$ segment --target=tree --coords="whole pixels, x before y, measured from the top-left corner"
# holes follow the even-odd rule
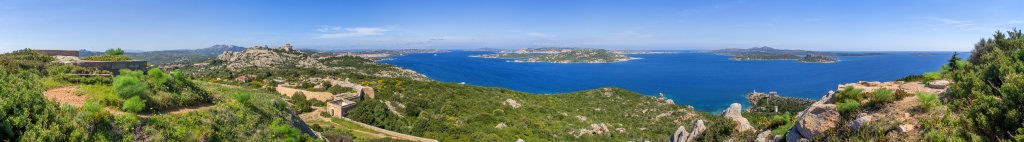
[[[292,95],[291,99],[289,100],[293,103],[294,109],[300,113],[308,112],[312,110],[310,101],[308,101],[305,95],[300,91]]]
[[[121,49],[119,48],[115,48],[113,49],[109,49],[105,51],[105,54],[108,55],[123,55],[124,53],[125,52]]]

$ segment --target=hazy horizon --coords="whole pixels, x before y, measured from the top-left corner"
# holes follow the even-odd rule
[[[244,46],[267,45],[274,47],[288,43],[300,48],[327,50],[391,49],[461,49],[494,48],[510,49],[552,46],[639,50],[701,50],[766,46],[777,48],[825,51],[969,51],[977,41],[998,30],[1005,31],[1024,24],[1024,11],[1013,7],[1024,3],[1017,1],[979,2],[967,1],[844,1],[840,2],[798,1],[735,1],[417,1],[310,1],[294,2],[250,1],[1,1],[0,3],[0,53],[26,48],[100,51],[111,48],[147,51],[205,48],[217,44]]]

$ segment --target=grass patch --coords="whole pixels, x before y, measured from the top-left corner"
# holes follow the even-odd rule
[[[917,92],[916,95],[918,98],[917,100],[920,105],[921,109],[929,110],[939,105],[939,101],[936,95],[931,93],[921,92]]]
[[[87,101],[96,102],[106,106],[121,106],[124,100],[120,97],[116,95],[111,87],[107,85],[97,84],[92,85],[82,85],[76,93],[80,95],[85,95]]]
[[[40,79],[40,85],[45,89],[52,89],[70,85],[70,83],[64,82],[54,77],[45,77]]]

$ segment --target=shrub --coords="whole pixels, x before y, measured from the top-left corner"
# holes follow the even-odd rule
[[[928,110],[929,110],[934,107],[939,105],[939,101],[936,95],[931,93],[921,92],[917,92],[916,94],[918,103],[919,103],[921,108]]]
[[[881,88],[883,89],[878,89],[873,92],[871,98],[872,96],[871,100],[872,104],[878,105],[892,102],[896,99],[895,95],[895,91],[885,88]]]
[[[922,81],[924,80],[924,76],[922,75],[909,75],[902,78],[898,79],[898,81],[912,82],[917,81]]]
[[[137,78],[142,78],[143,76],[143,75],[142,71],[135,71],[128,69],[122,69],[120,70],[119,71],[119,76],[129,76]]]
[[[295,110],[299,113],[303,113],[312,111],[312,103],[309,99],[308,101],[306,97],[302,92],[298,92],[294,94],[293,94],[290,101],[293,105]]]
[[[864,99],[862,94],[864,90],[862,89],[851,86],[849,86],[838,92],[835,96],[837,97],[836,100],[842,100],[851,99],[855,101],[859,101]]]
[[[136,97],[136,96],[145,98],[151,93],[147,86],[141,82],[139,78],[131,76],[121,75],[114,78],[113,87],[115,93],[119,96],[123,98],[127,98]]]
[[[327,89],[327,92],[329,92],[333,94],[345,93],[352,92],[356,92],[351,88],[347,87],[343,87],[335,85],[336,86],[332,86]]]
[[[108,55],[123,55],[124,53],[125,52],[121,49],[119,48],[115,48],[113,49],[109,49],[105,51],[105,54]]]
[[[271,124],[270,128],[273,135],[284,140],[281,141],[291,142],[306,141],[307,136],[298,129],[294,128],[287,124],[280,122],[276,121]]]
[[[165,88],[169,88],[174,86],[166,86],[165,83],[166,83],[168,79],[168,75],[167,75],[161,70],[157,68],[153,68],[148,71],[147,72],[147,83],[155,88],[163,88],[160,90],[168,90]]]
[[[926,83],[936,80],[938,80],[942,78],[942,74],[938,72],[928,72],[923,74],[923,82]]]
[[[858,101],[851,99],[846,99],[839,103],[836,104],[837,110],[839,110],[842,115],[846,115],[860,108],[860,104]]]
[[[142,111],[145,107],[145,103],[140,97],[136,96],[134,96],[124,102],[123,107],[122,105],[122,110],[127,111],[125,112],[136,113]]]
[[[246,93],[237,93],[231,96],[237,101],[244,104],[248,103],[251,97],[251,95]]]

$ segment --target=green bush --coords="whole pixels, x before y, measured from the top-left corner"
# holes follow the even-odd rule
[[[306,135],[298,129],[294,128],[287,124],[280,122],[273,122],[270,127],[272,133],[277,137],[283,139],[284,142],[295,142],[306,141]]]
[[[125,52],[121,49],[119,48],[115,48],[113,49],[109,49],[105,51],[105,54],[108,55],[123,55],[124,53]]]
[[[145,107],[146,106],[144,101],[138,96],[135,96],[125,101],[122,107],[122,110],[127,111],[125,112],[136,113],[142,111]]]
[[[933,81],[938,80],[942,78],[942,74],[938,72],[927,72],[922,75],[923,77],[923,82],[926,83]]]
[[[300,91],[301,92],[297,92],[291,96],[290,100],[293,105],[294,109],[299,113],[311,112],[313,109],[312,110],[313,101],[316,101],[311,99],[307,99],[305,95]]]
[[[164,84],[168,81],[168,75],[166,75],[163,71],[158,68],[153,68],[148,71],[147,72],[147,77],[146,81],[149,85],[154,87],[155,88],[161,88],[158,90],[167,90],[172,87],[176,87],[174,86],[168,86]]]
[[[113,87],[114,92],[119,96],[123,98],[139,97],[146,98],[151,94],[150,90],[148,89],[147,85],[142,83],[139,78],[128,75],[121,75],[114,78]]]
[[[873,92],[870,94],[872,94],[871,103],[875,105],[878,105],[892,102],[896,99],[895,92],[895,91],[890,89],[884,88],[880,88],[882,89],[877,89]]]
[[[858,101],[851,99],[846,99],[841,102],[842,103],[837,103],[836,105],[838,112],[839,110],[842,115],[847,115],[856,110],[860,108],[860,104]]]
[[[352,92],[356,92],[351,88],[347,87],[343,87],[335,85],[330,87],[327,90],[327,92],[329,92],[333,94],[345,93]]]
[[[921,108],[928,110],[929,110],[936,106],[940,105],[940,103],[936,95],[931,93],[921,92],[917,92],[916,94],[918,103],[919,103]]]
[[[231,96],[237,101],[243,104],[244,104],[248,103],[251,97],[251,95],[247,93],[237,93]]]
[[[862,89],[851,86],[848,86],[836,93],[836,100],[844,100],[851,99],[855,101],[859,101],[864,99],[864,96],[861,94],[865,91]]]

